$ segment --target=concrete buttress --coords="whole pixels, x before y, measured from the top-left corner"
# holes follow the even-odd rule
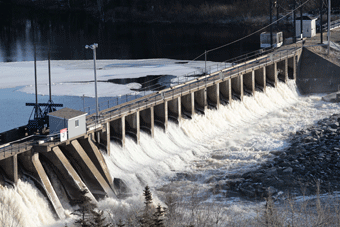
[[[58,146],[53,148],[52,147],[52,152],[45,153],[44,156],[46,156],[53,165],[57,168],[59,172],[62,176],[67,185],[70,186],[70,185],[75,186],[78,190],[82,190],[86,189],[88,191],[86,195],[94,202],[98,202],[97,201],[93,195],[79,176],[70,163]],[[76,192],[69,192],[69,194],[77,193],[78,195],[78,191],[74,191]],[[74,195],[73,198],[77,198],[77,195]]]
[[[80,161],[86,164],[81,166],[86,166],[93,176],[97,181],[102,188],[109,197],[111,197],[115,198],[116,196],[113,191],[109,184],[106,181],[99,171],[93,163],[87,154],[81,146],[77,140],[73,140],[70,144],[74,150],[77,154],[78,158],[78,161]]]
[[[52,204],[57,214],[60,219],[65,219],[65,215],[64,210],[56,193],[54,190],[52,185],[41,163],[39,159],[39,153],[34,153],[32,157],[32,161],[38,175],[40,179],[48,197]]]

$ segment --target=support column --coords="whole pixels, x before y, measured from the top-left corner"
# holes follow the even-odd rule
[[[219,109],[220,101],[220,87],[218,83],[216,84],[212,85],[214,86],[207,87],[207,97],[209,106],[213,106],[214,108]]]
[[[231,103],[232,99],[232,94],[231,83],[231,79],[228,78],[228,79],[224,81],[219,84],[219,90],[221,95],[220,96],[220,100],[226,104],[227,104]]]
[[[58,197],[41,163],[39,159],[39,153],[35,153],[32,157],[32,162],[41,181],[44,188],[46,192],[47,196],[52,204],[57,214],[60,219],[64,219],[65,217],[65,215],[64,210]]]
[[[121,116],[121,118],[114,120],[110,122],[110,135],[113,140],[119,143],[120,143],[123,148],[125,147],[125,116]]]
[[[194,98],[194,92],[190,93],[181,97],[181,100],[182,114],[190,118],[192,118],[195,113]]]
[[[140,142],[140,116],[139,111],[136,112],[131,114],[125,117],[125,133],[128,134],[134,138],[137,144],[141,143]]]
[[[165,101],[164,102],[158,105],[154,106],[154,120],[155,124],[163,128],[165,132],[167,131],[168,123],[168,103],[169,102]]]
[[[168,115],[169,119],[173,119],[176,123],[180,123],[181,119],[181,97],[177,97],[179,98],[175,98],[172,100],[168,101]]]
[[[266,82],[274,87],[277,87],[277,63],[273,63],[273,64],[266,66],[266,80],[267,80]]]
[[[207,92],[205,88],[204,88],[195,92],[194,91],[194,96],[195,110],[204,114],[206,110],[207,106]]]
[[[295,54],[293,64],[293,71],[294,69],[293,74],[293,79],[296,80],[297,74],[297,57]]]
[[[16,184],[18,180],[18,167],[17,154],[7,158],[0,161],[0,165],[5,172],[9,179],[11,181]]]
[[[285,83],[287,83],[288,79],[288,58],[286,58],[285,61]]]
[[[73,140],[71,143],[72,150],[74,157],[76,157],[78,161],[79,162],[83,162],[78,164],[82,164],[83,168],[84,167],[86,166],[87,170],[93,177],[101,187],[106,193],[107,195],[111,197],[116,198],[116,196],[114,192],[103,176],[101,174],[82,147],[77,140]]]
[[[250,95],[253,95],[255,90],[255,84],[254,75],[254,71],[252,71],[243,75],[244,88],[245,92],[249,94],[250,92]]]
[[[265,92],[266,88],[266,68],[264,67],[262,68],[258,68],[260,69],[255,70],[255,86],[256,90],[259,90]]]
[[[106,131],[104,131],[100,133],[100,138],[102,139],[100,139],[105,145],[107,154],[110,155],[110,145],[111,147],[110,140],[110,124],[111,123],[107,122],[103,124],[105,125],[105,130]]]
[[[244,93],[243,88],[243,76],[244,75],[240,74],[239,75],[232,78],[231,81],[232,93],[233,99],[234,99],[238,100],[243,101],[243,97]]]
[[[62,181],[66,181],[64,185],[65,187],[65,184],[70,187],[72,186],[77,188],[78,190],[82,190],[86,189],[87,191],[86,196],[88,196],[93,202],[97,202],[97,201],[86,185],[82,180],[63,153],[62,152],[58,146],[53,148],[52,147],[52,152],[50,152],[44,153],[44,155],[49,161],[53,163],[53,165],[59,170],[58,174],[59,174],[65,179]],[[79,191],[75,190],[68,189],[68,193],[71,195],[72,193],[72,198],[77,198],[79,195]]]
[[[151,107],[144,110],[140,111],[140,129],[146,132],[153,138],[154,136],[154,107]]]

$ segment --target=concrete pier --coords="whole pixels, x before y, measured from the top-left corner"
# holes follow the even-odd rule
[[[255,88],[259,90],[260,91],[265,92],[266,90],[266,68],[264,67],[262,67],[256,70],[255,71]]]
[[[255,73],[253,69],[252,71],[243,75],[244,91],[248,92],[247,93],[247,94],[254,95],[255,89]]]
[[[182,115],[184,115],[190,118],[195,114],[194,97],[194,93],[190,93],[181,97]]]
[[[216,108],[214,109],[219,109],[220,101],[220,88],[219,83],[217,83],[211,86],[207,87],[207,99],[209,107]]]
[[[169,101],[168,102],[168,118],[176,122],[176,123],[180,123],[182,115],[181,110],[181,97],[178,97],[173,99]]]
[[[165,101],[164,102],[158,105],[154,106],[154,120],[155,124],[159,126],[165,130],[163,131],[166,131],[168,126],[168,103],[169,102]]]
[[[136,142],[138,145],[140,142],[140,120],[139,111],[130,114],[125,117],[125,133],[133,138]]]
[[[232,95],[231,80],[229,77],[228,79],[226,79],[219,84],[220,98],[220,99],[224,104],[228,104],[231,103],[232,99]]]
[[[241,74],[238,75],[231,78],[232,96],[234,100],[238,100],[243,101],[243,97],[244,93],[243,88],[243,75]]]
[[[60,179],[63,179],[63,184],[67,191],[69,196],[73,199],[77,199],[79,196],[79,191],[86,189],[87,191],[86,196],[90,198],[93,202],[97,202],[97,201],[91,192],[72,166],[71,164],[62,152],[58,146],[52,149],[52,152],[42,153],[58,170],[58,172]]]
[[[195,92],[194,93],[194,101],[195,99],[194,105],[195,111],[203,114],[205,113],[207,106],[207,92],[205,88],[202,89]]]
[[[151,107],[144,110],[140,111],[140,130],[147,132],[153,139],[154,135],[154,126],[155,122],[154,111],[154,107]]]
[[[120,116],[122,117],[115,120],[109,122],[110,124],[110,129],[111,135],[110,137],[111,139],[120,143],[122,147],[125,147],[125,116]]]
[[[276,63],[266,66],[266,79],[267,85],[269,84],[270,86],[277,87],[277,80],[278,82],[277,75],[277,63],[275,62]]]
[[[13,183],[17,183],[18,179],[18,156],[16,155],[14,155],[6,159],[4,159],[0,161],[0,165],[5,172],[9,180],[13,182]]]
[[[286,83],[288,80],[288,63],[287,59],[284,59],[284,60],[277,63],[277,67],[278,77],[279,80]]]
[[[56,213],[60,219],[65,219],[65,215],[64,210],[58,197],[41,163],[39,159],[39,153],[34,153],[34,155],[32,157],[32,162],[39,177],[46,192],[47,196],[52,204],[54,209]]]

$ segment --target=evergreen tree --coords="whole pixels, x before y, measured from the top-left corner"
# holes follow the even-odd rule
[[[117,225],[117,227],[125,227],[125,225],[122,221],[121,219],[120,219]]]
[[[138,220],[142,227],[148,227],[153,226],[153,213],[151,209],[152,207],[152,194],[149,187],[147,186],[146,186],[143,193],[145,200],[145,207],[142,216],[139,217],[139,220]]]
[[[146,206],[146,209],[150,209],[152,202],[152,195],[149,187],[147,186],[146,186],[143,194],[145,198],[145,202],[144,202]]]
[[[71,213],[73,214],[79,217],[79,218],[75,220],[75,224],[79,224],[79,226],[84,227],[90,227],[91,225],[90,221],[92,217],[92,212],[96,207],[96,205],[92,203],[91,199],[85,195],[89,192],[85,189],[80,191],[80,194],[78,198],[75,202],[79,205],[79,209],[78,209]]]
[[[91,211],[94,217],[92,222],[91,220],[91,226],[94,227],[109,227],[113,225],[109,224],[106,224],[106,220],[105,222],[106,217],[103,216],[104,212],[102,211],[97,211],[99,212],[93,211]]]
[[[156,212],[154,214],[154,221],[153,226],[158,227],[165,227],[164,223],[164,219],[163,219],[165,211],[164,210],[159,204],[156,209]]]

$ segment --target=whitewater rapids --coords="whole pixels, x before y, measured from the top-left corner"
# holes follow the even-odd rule
[[[255,168],[272,158],[271,151],[279,151],[289,145],[289,135],[337,112],[339,108],[339,104],[322,102],[320,95],[312,96],[299,96],[294,80],[287,83],[279,83],[277,88],[267,87],[266,93],[256,92],[254,96],[250,97],[245,96],[243,102],[235,101],[225,107],[221,105],[219,110],[207,110],[205,115],[194,115],[193,119],[182,119],[180,126],[169,121],[168,130],[165,134],[161,128],[155,128],[155,138],[151,138],[148,134],[141,132],[140,145],[135,144],[133,140],[127,137],[125,149],[116,144],[111,142],[111,156],[105,155],[105,159],[112,177],[123,179],[129,189],[129,197],[119,200],[108,198],[99,203],[100,209],[106,209],[113,206],[118,207],[139,207],[143,205],[143,190],[146,185],[150,186],[156,203],[163,204],[161,195],[170,190],[175,190],[178,194],[185,196],[195,187],[205,194],[204,201],[211,203],[216,202],[231,207],[235,210],[249,209],[249,206],[240,205],[237,198],[232,201],[227,201],[219,195],[213,195],[210,191],[218,183],[212,179],[237,173],[241,174]],[[46,200],[32,183],[20,180],[15,188],[0,188],[0,209],[4,210],[13,209],[24,217],[25,221],[21,221],[13,214],[8,220],[19,222],[20,226],[65,226],[64,221],[56,221],[53,213],[50,209]],[[65,221],[70,223],[72,219]]]

